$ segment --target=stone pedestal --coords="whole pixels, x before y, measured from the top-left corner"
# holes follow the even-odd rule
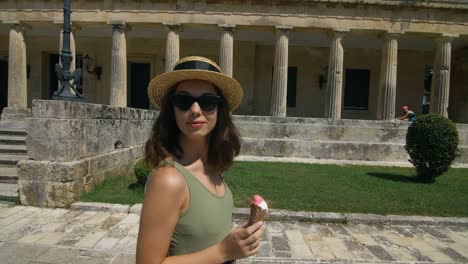
[[[180,45],[179,33],[181,29],[181,25],[179,24],[164,24],[166,25],[168,30],[166,46],[165,69],[166,72],[172,71],[175,64],[179,59]]]
[[[21,203],[25,205],[56,207],[66,207],[78,199],[81,194],[90,190],[97,184],[109,177],[121,175],[131,175],[133,165],[143,154],[143,145],[148,138],[152,126],[159,112],[139,109],[114,107],[106,105],[79,103],[67,101],[43,100],[32,100],[33,117],[27,120],[27,137],[26,142],[29,159],[18,162],[18,181]]]
[[[26,26],[17,21],[7,22],[10,26],[9,41],[8,70],[8,106],[3,109],[1,120],[23,120],[31,114],[31,110],[27,108],[27,79],[26,72],[27,68],[26,55],[26,45],[24,35],[25,34]]]
[[[343,78],[343,61],[344,55],[342,43],[343,38],[347,31],[343,29],[337,29],[330,33],[330,37],[331,41],[330,43],[329,60],[328,75],[327,90],[327,96],[325,114],[325,118],[340,119],[341,117],[342,102]]]
[[[288,54],[289,36],[289,32],[293,27],[282,26],[278,26],[276,29],[276,43],[272,86],[271,103],[270,114],[275,117],[285,117],[287,109],[287,86],[288,64]]]
[[[430,106],[430,112],[438,113],[446,117],[448,116],[449,97],[450,79],[451,53],[451,42],[457,35],[445,34],[436,39],[436,47],[433,70],[431,93]]]
[[[235,26],[233,25],[220,25],[220,26],[223,30],[221,37],[220,50],[220,66],[223,71],[223,73],[231,77],[233,76],[233,50],[234,44],[233,33]]]
[[[395,119],[395,110],[396,92],[397,72],[398,42],[398,38],[400,34],[396,33],[388,33],[384,35],[383,40],[380,79],[380,99],[379,97],[380,105],[380,119],[385,120],[391,120]]]
[[[115,22],[111,22],[112,26],[112,47],[111,70],[111,80],[110,105],[120,107],[127,107],[127,61],[126,38],[126,32],[127,28],[124,22],[116,21]]]

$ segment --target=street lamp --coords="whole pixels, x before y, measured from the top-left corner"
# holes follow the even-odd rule
[[[51,98],[57,100],[79,101],[83,101],[85,100],[84,96],[79,93],[76,88],[77,83],[79,83],[81,76],[81,69],[76,69],[72,72],[70,72],[70,66],[72,62],[73,58],[72,54],[70,50],[70,34],[71,30],[70,13],[71,13],[70,0],[64,0],[64,14],[63,37],[63,47],[61,51],[60,57],[62,66],[58,62],[55,66],[55,70],[57,78],[60,82],[58,89]],[[75,94],[71,93],[72,88]]]

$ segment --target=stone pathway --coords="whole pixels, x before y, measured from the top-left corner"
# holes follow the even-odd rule
[[[261,252],[255,257],[238,261],[239,264],[265,263],[468,263],[468,225],[419,225],[415,226],[395,225],[381,225],[291,222],[285,221],[269,221],[261,243]],[[134,213],[105,212],[56,209],[47,209],[21,206],[11,207],[0,205],[0,264],[49,264],[54,263],[69,264],[125,264],[134,263],[136,242],[138,231],[139,215]],[[235,218],[234,225],[244,224],[244,219]]]

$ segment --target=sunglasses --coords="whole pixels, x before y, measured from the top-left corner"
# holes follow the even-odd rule
[[[194,102],[197,102],[200,107],[203,111],[211,111],[215,109],[219,104],[221,100],[220,96],[209,94],[205,94],[199,97],[194,97],[190,95],[184,94],[174,94],[171,98],[173,104],[179,109],[183,111],[188,111],[186,110],[190,109]]]

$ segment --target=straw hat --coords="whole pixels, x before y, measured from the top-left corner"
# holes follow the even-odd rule
[[[243,96],[243,91],[241,85],[234,79],[222,73],[221,68],[214,62],[206,58],[198,56],[190,56],[180,59],[175,65],[173,71],[167,72],[157,76],[150,81],[148,88],[148,95],[152,103],[160,107],[163,100],[169,91],[178,83],[184,80],[196,79],[208,81],[216,86],[224,96],[228,103],[230,112],[239,106]]]

